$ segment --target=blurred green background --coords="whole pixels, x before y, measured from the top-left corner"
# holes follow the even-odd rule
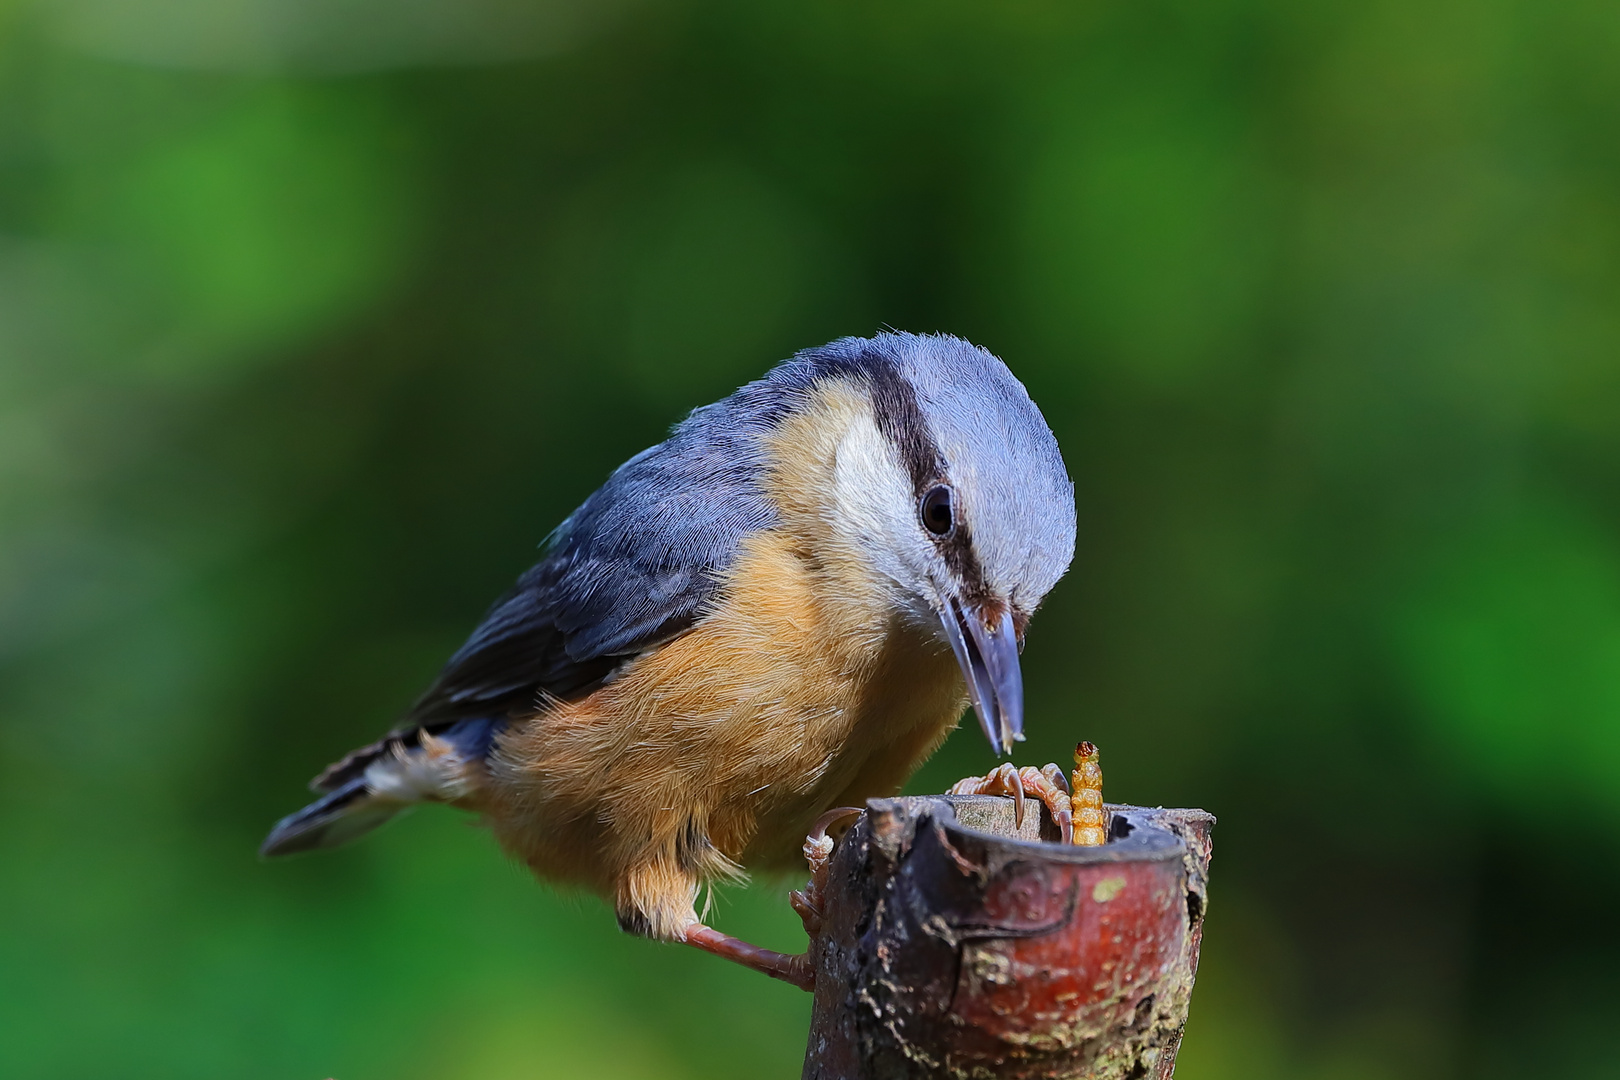
[[[539,888],[453,812],[427,809],[342,853],[263,865],[254,846],[321,765],[388,727],[567,510],[672,422],[799,348],[884,326],[962,333],[1008,359],[1056,429],[1078,488],[1080,551],[1029,639],[1029,763],[1059,759],[1080,735],[1101,743],[1113,800],[1203,806],[1220,815],[1205,961],[1178,1075],[1190,1080],[1620,1077],[1609,1026],[1620,1007],[1614,915],[1620,877],[1620,7],[1602,2],[1052,2],[680,0],[0,0],[0,1074],[36,1078],[796,1077],[808,1012],[805,996],[708,957],[621,937],[603,904]],[[778,885],[726,893],[717,924],[786,949],[803,940]],[[972,721],[912,784],[925,792],[992,763]]]

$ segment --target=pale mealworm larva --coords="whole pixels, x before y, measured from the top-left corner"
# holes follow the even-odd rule
[[[1105,842],[1107,818],[1102,796],[1102,773],[1097,746],[1088,741],[1082,741],[1077,746],[1074,757],[1075,767],[1072,773],[1072,794],[1073,844],[1080,846],[1099,846]]]

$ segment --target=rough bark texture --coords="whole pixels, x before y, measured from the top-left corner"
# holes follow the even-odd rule
[[[837,847],[827,876],[823,929],[811,951],[817,974],[812,1025],[803,1074],[805,1080],[894,1080],[899,1077],[1169,1079],[1185,1022],[1201,941],[1213,817],[1202,811],[1110,806],[1109,843],[1090,848],[1061,845],[1050,820],[1031,799],[1022,831],[1015,829],[1010,799],[959,796],[874,800]]]

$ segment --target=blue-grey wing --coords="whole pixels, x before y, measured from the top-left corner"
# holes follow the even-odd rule
[[[731,399],[695,412],[664,442],[630,460],[560,526],[547,543],[544,556],[496,603],[407,717],[408,727],[435,727],[473,716],[505,715],[532,708],[543,695],[567,699],[590,692],[626,660],[688,629],[711,603],[745,535],[775,525],[776,513],[760,488],[762,420],[739,409],[737,401]]]

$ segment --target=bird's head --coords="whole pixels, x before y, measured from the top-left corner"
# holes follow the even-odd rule
[[[832,455],[832,488],[822,510],[849,549],[857,552],[894,607],[911,623],[949,644],[962,670],[979,721],[995,753],[1006,754],[1023,735],[1023,694],[1019,657],[1024,628],[1035,609],[1068,567],[1073,555],[1076,523],[1073,490],[1054,436],[1026,390],[998,358],[957,337],[883,334],[873,339],[845,339],[799,356],[800,375],[823,385],[830,379],[859,403],[859,417],[842,431]]]

